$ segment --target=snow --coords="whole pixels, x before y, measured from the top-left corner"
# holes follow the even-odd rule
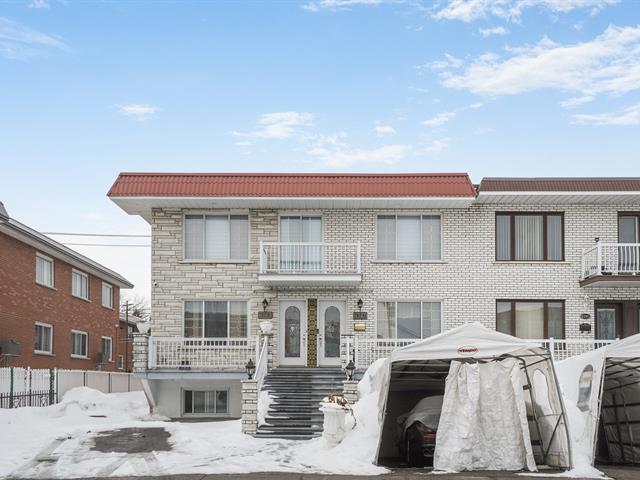
[[[269,391],[265,390],[260,390],[258,397],[257,409],[258,425],[264,425],[266,422],[266,418],[272,399]]]
[[[376,475],[389,472],[384,468],[373,465],[379,436],[378,401],[380,386],[381,364],[377,361],[365,375],[359,386],[361,398],[353,407],[353,415],[347,417],[347,435],[340,445],[331,449],[322,437],[306,441],[255,438],[241,433],[241,420],[205,422],[171,422],[159,417],[150,416],[146,398],[142,392],[106,394],[84,387],[69,390],[60,404],[47,407],[32,407],[0,410],[0,479],[10,475],[25,478],[59,478],[200,473],[207,474],[269,472]],[[92,450],[94,438],[101,432],[122,428],[141,428],[162,427],[170,434],[171,450],[134,454],[114,452],[106,453]],[[270,400],[261,396],[263,406]]]

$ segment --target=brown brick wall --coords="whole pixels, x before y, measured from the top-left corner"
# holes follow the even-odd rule
[[[38,368],[96,369],[96,355],[101,349],[101,336],[110,336],[113,340],[113,362],[102,366],[102,370],[116,370],[116,358],[121,344],[119,340],[119,315],[117,307],[119,303],[119,288],[113,284],[113,309],[102,307],[102,279],[89,275],[89,302],[71,295],[71,278],[72,266],[54,257],[54,289],[39,285],[35,281],[35,261],[37,249],[0,232],[0,339],[13,339],[21,342],[21,356],[9,358],[9,366],[27,366]],[[53,356],[34,354],[35,321],[53,325]],[[88,333],[88,359],[71,358],[71,329],[81,330]]]

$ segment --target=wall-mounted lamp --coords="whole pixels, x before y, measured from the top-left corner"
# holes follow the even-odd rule
[[[253,377],[255,370],[255,365],[251,358],[250,358],[246,365],[245,366],[246,371],[247,371],[248,378],[250,381]]]
[[[267,311],[266,310],[269,304],[268,300],[265,297],[262,302],[263,310],[263,311]]]
[[[600,241],[600,237],[595,237],[594,239],[595,243],[598,243]]]
[[[363,306],[363,300],[360,298],[357,302],[357,306],[360,311],[362,310]]]

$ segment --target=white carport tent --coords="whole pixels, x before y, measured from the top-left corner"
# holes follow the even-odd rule
[[[416,383],[425,379],[432,384],[439,382],[443,385],[444,380],[453,368],[452,362],[481,365],[511,359],[519,364],[525,392],[526,413],[533,442],[536,463],[559,468],[571,468],[570,447],[562,399],[549,352],[536,344],[491,330],[479,323],[470,323],[394,351],[388,360],[387,373],[380,399],[381,432],[376,459],[377,463],[383,460],[382,451],[385,435],[389,435],[389,428],[384,427],[394,419],[388,418],[398,413],[389,411],[393,393],[392,388],[403,376],[411,376],[410,382]],[[436,453],[438,448],[436,440]]]
[[[630,464],[640,464],[640,333],[604,347],[566,360],[557,364],[558,377],[562,386],[564,399],[568,414],[569,424],[573,447],[574,464],[583,465],[594,465],[598,456],[598,451],[607,453],[606,461],[613,463]]]

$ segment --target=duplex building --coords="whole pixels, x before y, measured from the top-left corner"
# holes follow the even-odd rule
[[[119,302],[121,288],[133,288],[132,284],[117,273],[78,253],[12,218],[0,203],[0,366],[15,366],[41,368],[124,370],[126,366],[124,346],[119,340],[120,335]]]
[[[152,327],[148,346],[139,349],[138,374],[145,379],[149,395],[159,411],[170,416],[240,416],[240,382],[248,359],[258,363],[258,376],[275,367],[340,367],[352,360],[360,370],[395,348],[474,320],[506,333],[541,342],[562,358],[639,331],[640,279],[640,179],[593,179],[571,178],[521,179],[489,178],[474,186],[467,174],[170,174],[122,173],[107,195],[127,213],[142,216],[152,227]]]

